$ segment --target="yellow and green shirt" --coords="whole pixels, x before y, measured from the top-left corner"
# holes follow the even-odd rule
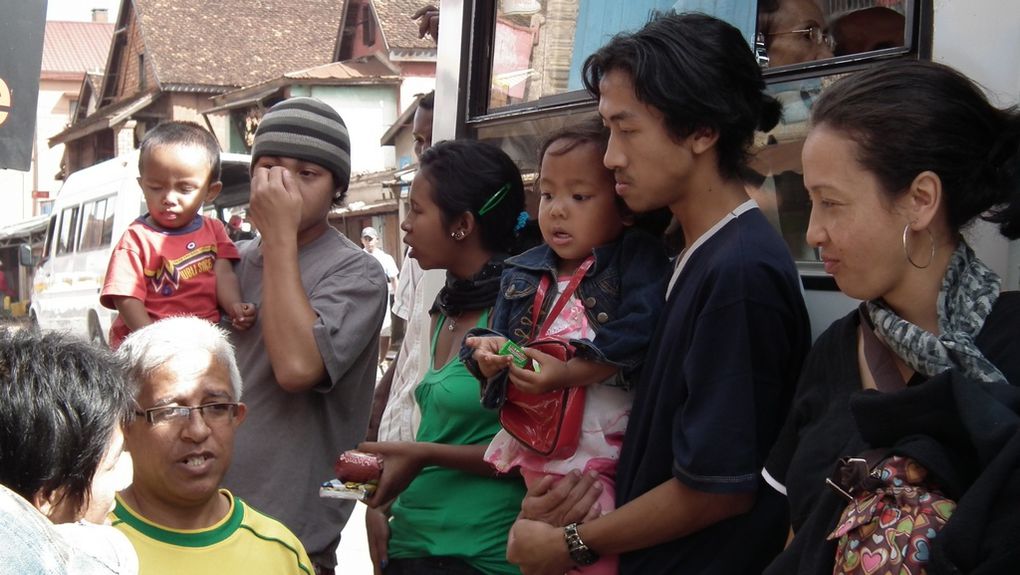
[[[139,575],[152,575],[186,573],[190,575],[248,575],[273,574],[314,575],[314,568],[300,541],[281,523],[255,510],[223,488],[222,492],[230,501],[230,510],[223,519],[207,529],[195,530],[179,530],[159,525],[142,517],[118,496],[116,507],[111,516],[113,526],[123,532],[134,546],[139,560]]]

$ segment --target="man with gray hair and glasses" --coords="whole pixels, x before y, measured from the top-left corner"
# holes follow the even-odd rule
[[[135,387],[136,417],[125,429],[125,444],[132,457],[134,473],[133,485],[118,494],[111,520],[126,535],[136,549],[142,574],[175,573],[210,574],[312,574],[312,565],[300,541],[285,526],[253,509],[219,485],[231,462],[235,432],[245,419],[247,406],[240,402],[242,386],[232,347],[221,329],[203,320],[191,317],[173,317],[157,322],[132,333],[117,350],[126,365],[129,379]]]

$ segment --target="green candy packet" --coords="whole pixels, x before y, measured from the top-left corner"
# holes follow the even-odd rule
[[[521,368],[527,368],[529,363],[529,359],[521,346],[508,339],[499,351],[499,355],[508,355],[512,357],[514,365],[515,365]],[[532,367],[536,373],[540,370],[539,363],[531,362]]]

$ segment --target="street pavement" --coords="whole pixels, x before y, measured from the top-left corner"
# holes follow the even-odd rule
[[[338,565],[336,571],[336,575],[373,575],[373,568],[368,549],[367,539],[365,527],[365,514],[366,506],[359,501],[342,533],[341,541],[337,550],[337,557]]]

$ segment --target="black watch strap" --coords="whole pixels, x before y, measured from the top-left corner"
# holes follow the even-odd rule
[[[581,539],[577,530],[577,523],[571,523],[564,528],[564,533],[570,557],[577,564],[581,566],[587,566],[596,563],[599,559],[599,555],[589,548]]]

